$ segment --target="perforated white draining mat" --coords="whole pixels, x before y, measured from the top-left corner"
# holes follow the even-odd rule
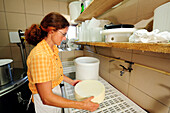
[[[110,84],[100,77],[99,76],[99,81],[103,83],[105,87],[105,97],[104,101],[100,104],[100,106],[96,111],[92,112],[93,113],[148,113],[145,111],[132,101],[128,98],[115,88],[112,86]],[[76,100],[74,94],[74,87],[69,84],[64,82],[65,96],[66,96],[65,98],[72,100]],[[71,108],[66,108],[64,109],[65,113],[91,113],[90,111],[83,110]]]

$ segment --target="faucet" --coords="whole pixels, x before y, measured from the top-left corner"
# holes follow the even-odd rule
[[[123,75],[125,71],[131,72],[133,69],[132,68],[132,64],[135,64],[132,62],[126,62],[129,63],[129,67],[127,69],[125,66],[121,65],[118,66],[120,66],[124,69],[120,71],[120,76],[124,76]]]

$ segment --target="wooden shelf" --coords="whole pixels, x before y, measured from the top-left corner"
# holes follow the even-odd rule
[[[148,51],[155,52],[166,53],[170,53],[170,43],[137,43],[121,42],[108,42],[110,43],[102,42],[75,42],[75,44],[80,45],[89,45],[93,46],[108,47],[120,48],[131,49],[135,50]]]
[[[99,16],[114,6],[124,0],[93,0],[92,2],[85,10],[75,21],[78,22],[82,21],[89,20],[93,17],[95,17],[95,18]]]

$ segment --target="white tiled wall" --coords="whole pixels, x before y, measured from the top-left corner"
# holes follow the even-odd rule
[[[4,4],[3,0],[0,0],[0,11],[4,11]]]
[[[59,13],[59,2],[56,0],[43,0],[44,6],[44,13],[47,14],[49,12],[54,11],[58,11]]]
[[[169,72],[170,72],[170,67],[169,69],[170,65],[170,54],[166,54],[162,53],[162,54],[150,52],[147,52],[143,53],[139,51],[134,51],[134,52],[133,56],[132,61],[140,64],[144,64],[144,65],[152,67],[163,70]]]
[[[6,30],[0,30],[0,36],[1,34],[0,40],[1,38],[0,45],[3,46],[9,46],[9,44],[8,31]],[[1,54],[2,54],[2,53],[1,52]]]
[[[0,57],[1,59],[5,58],[6,59],[11,59],[12,57],[11,51],[11,47],[7,46],[3,46],[1,47],[0,48],[0,54],[1,52]]]
[[[84,54],[82,50],[74,50],[70,51],[60,51],[59,54],[60,58],[62,62],[68,61],[72,61],[76,58],[79,57],[84,56]]]
[[[5,7],[5,11],[8,12],[22,13],[25,13],[24,2],[24,0],[4,0]]]
[[[26,27],[26,21],[25,14],[19,13],[6,13],[7,23],[7,28],[10,29],[14,29],[12,30],[17,29],[25,29]]]
[[[5,12],[0,12],[0,29],[7,29],[6,21]]]
[[[160,102],[156,100],[150,96],[148,95],[144,92],[139,89],[138,89],[133,86],[129,85],[129,88],[128,97],[138,104],[139,105],[151,113],[169,113],[169,108]]]
[[[156,99],[158,101],[167,106],[170,106],[170,101],[168,101],[170,94],[170,85],[169,80],[170,82],[170,76],[164,74],[148,69],[138,66],[133,66],[133,70],[134,69],[131,73],[130,82],[130,84],[138,89],[139,89],[143,92],[144,92],[151,97]]]
[[[9,32],[16,32],[20,29],[24,31],[25,31],[25,29],[29,27],[33,24],[40,24],[40,23],[42,19],[47,13],[52,12],[58,12],[64,15],[64,16],[69,17],[68,12],[68,2],[65,0],[66,1],[60,0],[0,0],[0,40],[1,38],[0,45],[0,49],[1,55],[0,53],[0,58],[9,58],[14,60],[14,62],[12,66],[18,67],[22,67],[22,60],[20,56],[21,53],[17,44],[11,44],[9,38]],[[27,53],[34,47],[27,45]],[[66,58],[62,60],[71,60],[67,58]],[[79,54],[78,52],[77,55]]]
[[[41,15],[30,14],[26,14],[26,18],[27,22],[26,21],[27,28],[31,26],[33,24],[40,24],[40,20],[44,19],[43,18],[43,16]]]
[[[167,72],[169,72],[170,68],[169,67],[170,62],[169,59],[170,59],[169,54],[160,53],[148,52],[143,52],[139,51],[122,49],[112,48],[110,49],[102,47],[96,47],[96,52],[91,51],[93,47],[84,50],[84,54],[88,56],[92,56],[98,58],[100,61],[100,76],[102,77],[110,83],[116,88],[131,99],[140,106],[145,109],[151,113],[169,113],[170,103],[169,98],[170,100],[170,76],[159,72],[154,70],[149,69],[145,67],[142,67],[135,64],[139,64],[151,67]],[[131,65],[133,70],[131,72],[125,71],[125,72],[122,77],[121,75],[120,77],[120,71],[123,70],[120,66],[121,65],[126,66],[124,67],[128,68],[129,64],[124,62],[124,60],[130,61],[134,61],[135,65]],[[108,56],[108,52],[112,54],[108,58],[104,56]],[[121,59],[116,60],[118,59],[113,60],[112,58],[118,58],[117,57]]]
[[[43,15],[43,4],[42,0],[25,0],[25,10],[27,14],[32,14]]]

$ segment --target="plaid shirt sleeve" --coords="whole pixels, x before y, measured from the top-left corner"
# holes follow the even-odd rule
[[[43,55],[34,55],[31,60],[30,65],[30,71],[31,73],[29,74],[33,75],[30,77],[32,77],[32,81],[35,83],[39,83],[46,82],[51,80],[51,72],[50,74],[51,70],[50,72],[51,67],[50,69],[51,62],[49,58],[47,57],[49,56]]]

